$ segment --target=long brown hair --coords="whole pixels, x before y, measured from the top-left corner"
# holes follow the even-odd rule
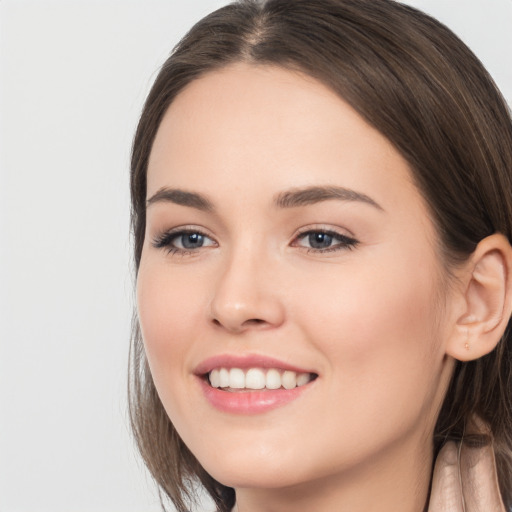
[[[512,240],[512,123],[507,106],[491,78],[474,54],[445,26],[419,11],[391,0],[241,0],[218,10],[197,23],[178,45],[163,66],[146,101],[133,143],[131,176],[132,220],[135,266],[138,270],[144,238],[145,222],[146,174],[151,147],[164,113],[177,94],[193,80],[208,72],[236,62],[276,65],[305,73],[327,85],[388,139],[408,162],[417,185],[426,199],[436,226],[447,269],[468,257],[483,238],[498,231]],[[159,399],[148,368],[137,320],[135,316],[131,352],[130,409],[133,432],[143,458],[163,493],[172,500],[178,511],[184,512],[195,481],[199,481],[213,498],[220,512],[228,512],[234,505],[234,490],[219,483],[206,473],[178,436]],[[435,453],[446,439],[462,439],[466,423],[476,414],[490,425],[502,496],[508,509],[512,504],[512,336],[510,324],[506,334],[492,353],[478,360],[457,365],[434,432]]]

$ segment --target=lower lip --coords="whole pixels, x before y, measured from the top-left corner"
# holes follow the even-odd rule
[[[211,405],[220,411],[235,414],[260,414],[277,408],[285,405],[297,399],[311,386],[313,382],[305,385],[288,390],[284,389],[256,391],[243,390],[239,391],[224,391],[218,388],[211,387],[204,379],[200,379],[203,394]]]

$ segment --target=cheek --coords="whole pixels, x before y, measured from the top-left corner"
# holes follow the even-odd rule
[[[436,298],[436,285],[433,271],[418,273],[405,266],[380,268],[376,265],[360,268],[353,265],[344,269],[342,268],[325,276],[310,277],[299,285],[301,289],[294,294],[301,299],[296,304],[299,317],[315,318],[314,327],[332,333],[335,339],[344,340],[335,344],[355,351],[398,343],[405,346],[407,342],[401,334],[416,339],[418,334],[425,334],[431,339],[437,311]]]
[[[178,349],[183,332],[192,333],[196,324],[198,315],[204,306],[205,297],[204,290],[204,276],[198,271],[178,272],[168,265],[161,256],[152,254],[143,254],[137,278],[137,309],[144,340],[150,345],[150,351],[157,351],[168,350],[170,345],[173,349]],[[200,290],[197,284],[202,281],[203,286]]]
[[[146,260],[143,256],[139,270],[137,280],[137,305],[138,317],[146,354],[153,378],[163,402],[167,405],[172,397],[171,391],[186,374],[188,368],[187,359],[190,338],[198,328],[198,312],[202,306],[200,302],[202,298],[200,293],[195,293],[196,289],[190,282],[181,282],[180,278],[159,262],[153,262],[149,256]]]
[[[193,294],[194,288],[182,282],[162,264],[151,265],[150,261],[142,260],[137,279],[137,305],[139,321],[144,347],[152,378],[158,394],[168,416],[172,419],[174,426],[182,431],[190,431],[190,425],[195,423],[190,417],[191,410],[197,409],[194,404],[197,398],[192,391],[195,387],[191,387],[190,356],[191,337],[197,328],[198,294]]]
[[[297,296],[308,297],[307,301],[297,304],[297,318],[302,318],[302,324],[309,338],[326,357],[329,370],[336,378],[339,393],[346,395],[345,400],[353,403],[355,411],[363,403],[369,412],[371,403],[376,404],[373,411],[379,411],[378,403],[385,404],[393,403],[392,397],[410,404],[430,401],[440,371],[443,358],[438,327],[437,285],[432,277],[434,272],[419,273],[414,271],[414,265],[363,266],[359,269],[353,264],[347,272],[332,273],[329,281],[309,279]],[[328,288],[320,286],[322,282],[329,282]]]

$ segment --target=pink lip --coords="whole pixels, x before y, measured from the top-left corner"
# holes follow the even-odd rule
[[[201,379],[200,383],[203,394],[209,403],[214,407],[220,411],[234,414],[243,414],[247,415],[263,413],[287,404],[292,401],[298,398],[313,385],[315,381],[310,382],[309,384],[289,390],[281,389],[275,390],[255,391],[245,390],[237,392],[226,391],[216,388],[212,388],[205,379]]]
[[[263,413],[285,405],[297,399],[313,385],[315,381],[312,381],[308,384],[288,390],[284,389],[270,390],[251,390],[227,391],[211,387],[204,376],[215,368],[239,368],[244,369],[257,367],[262,368],[274,368],[292,371],[299,373],[315,373],[269,357],[257,355],[238,356],[225,354],[209,358],[198,365],[195,371],[203,394],[209,403],[218,410],[229,413],[250,415]]]
[[[242,369],[253,368],[273,368],[294,371],[298,373],[316,373],[310,370],[297,367],[276,359],[261,355],[246,355],[242,356],[238,355],[222,354],[207,359],[199,364],[193,372],[197,375],[205,375],[215,368],[238,368]]]

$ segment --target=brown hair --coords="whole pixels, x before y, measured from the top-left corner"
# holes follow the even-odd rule
[[[494,83],[478,59],[449,29],[430,17],[412,8],[391,0],[243,0],[217,10],[197,23],[178,45],[163,66],[146,101],[134,140],[131,173],[132,225],[135,244],[135,265],[138,270],[144,238],[145,222],[146,172],[153,141],[164,113],[177,94],[193,80],[208,72],[235,62],[270,64],[301,71],[327,85],[359,112],[361,116],[388,138],[410,165],[413,175],[429,206],[437,228],[447,268],[467,258],[483,238],[498,231],[512,240],[512,124],[507,106]],[[476,414],[490,425],[502,495],[507,508],[512,505],[512,336],[510,324],[504,337],[492,353],[478,360],[457,365],[434,432],[435,453],[446,439],[462,439],[466,423]],[[192,497],[191,485],[199,480],[222,512],[230,511],[234,504],[234,490],[219,483],[206,473],[178,436],[164,410],[153,383],[143,349],[138,323],[135,317],[131,351],[130,409],[133,431],[142,456],[161,489],[181,512],[186,510],[185,501]]]

